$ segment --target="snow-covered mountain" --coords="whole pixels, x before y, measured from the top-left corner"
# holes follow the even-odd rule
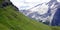
[[[26,16],[31,17],[29,18],[35,19],[40,22],[46,23],[47,21],[48,25],[51,25],[53,20],[53,18],[56,12],[60,2],[59,0],[35,0],[37,1],[33,0],[28,1],[30,0],[10,0],[14,6],[16,6],[19,10],[21,12]]]

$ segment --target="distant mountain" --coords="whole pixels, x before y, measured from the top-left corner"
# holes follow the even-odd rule
[[[34,19],[40,22],[43,22],[44,24],[52,25],[53,23],[52,23],[54,18],[54,16],[60,3],[57,0],[50,0],[49,2],[44,2],[44,3],[41,3],[39,2],[39,3],[35,3],[35,5],[34,6],[31,6],[32,7],[28,6],[29,3],[24,5],[24,6],[22,6],[23,8],[22,9],[20,8],[20,4],[17,5],[15,4],[19,2],[21,3],[20,1],[18,1],[14,4],[15,1],[13,0],[13,1],[11,1],[15,7],[16,6],[19,9],[20,12],[22,12],[24,15],[30,17],[30,18]],[[36,4],[38,4],[36,5]],[[32,3],[32,2],[31,2]],[[32,4],[31,4],[32,5]],[[28,6],[28,7],[27,6]],[[30,7],[30,8],[29,8]]]
[[[39,4],[38,6],[33,7],[32,9],[29,9],[29,10],[21,10],[21,12],[23,12],[23,14],[25,14],[27,16],[31,18],[36,19],[37,21],[42,21],[42,22],[45,22],[48,21],[50,26],[52,24],[52,20],[54,15],[56,13],[57,10],[57,8],[59,5],[58,5],[59,3],[56,0],[52,0],[50,2],[47,3],[46,2],[44,6],[46,5],[47,6],[48,5],[48,10],[47,9],[46,10],[44,10],[43,6],[42,6],[44,3],[42,5]],[[44,11],[41,12],[41,8],[43,8],[42,10]],[[36,11],[33,11],[33,10],[36,10]],[[42,6],[42,7],[41,6]],[[46,12],[45,11],[46,11]],[[40,12],[40,13],[39,12]],[[44,13],[45,12],[45,13]]]

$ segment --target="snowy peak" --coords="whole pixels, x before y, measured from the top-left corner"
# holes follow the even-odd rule
[[[36,19],[38,21],[45,22],[49,22],[49,25],[51,25],[52,21],[54,15],[57,10],[57,7],[60,6],[56,4],[59,4],[59,0],[35,0],[37,1],[33,0],[10,0],[13,4],[15,6],[19,9],[19,11],[23,13],[24,15],[29,17],[33,19]],[[33,2],[32,3],[32,1],[33,1]]]
[[[26,10],[31,8],[39,4],[46,3],[50,1],[51,0],[10,0],[14,6],[15,6],[20,10]]]

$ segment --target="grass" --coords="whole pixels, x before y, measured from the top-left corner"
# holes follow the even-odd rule
[[[51,26],[51,29],[54,30],[60,30],[60,26]]]
[[[40,22],[38,22],[27,17],[22,14],[21,12],[15,11],[16,9],[12,6],[11,5],[3,8],[0,8],[0,30],[60,30],[60,26],[49,26],[44,24]],[[1,3],[3,1],[1,0],[0,0]]]
[[[20,12],[15,11],[16,9],[10,5],[11,6],[3,7],[5,8],[0,8],[0,30],[50,30],[52,29],[48,26],[44,24],[38,22],[29,18],[25,16]]]

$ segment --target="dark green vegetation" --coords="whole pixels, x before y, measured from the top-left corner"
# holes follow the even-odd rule
[[[1,4],[3,0],[0,0],[0,4]]]
[[[60,27],[51,27],[41,23],[31,19],[23,15],[21,12],[15,11],[16,9],[12,6],[10,5],[3,8],[0,8],[0,30],[60,30]],[[1,0],[0,0],[1,3],[3,1]]]

